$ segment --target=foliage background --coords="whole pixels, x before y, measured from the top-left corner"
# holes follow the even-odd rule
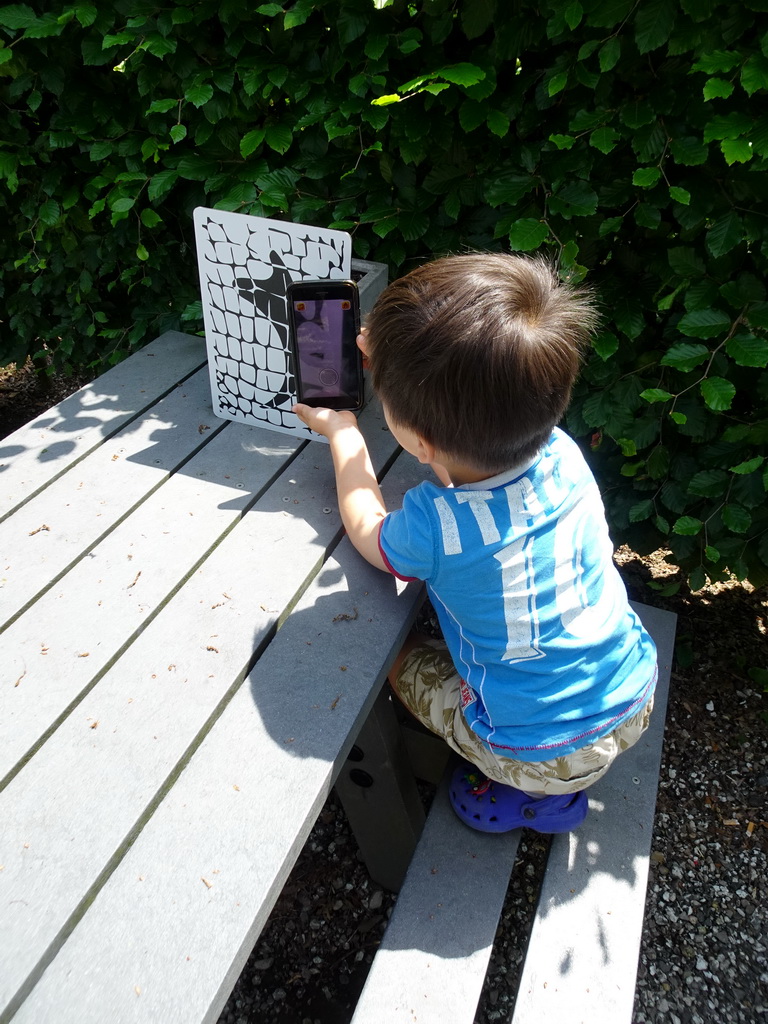
[[[337,227],[353,233],[356,256],[388,262],[393,276],[432,256],[472,248],[546,252],[569,277],[589,282],[600,296],[605,320],[568,413],[568,428],[591,449],[616,539],[644,552],[665,543],[695,589],[730,572],[759,586],[768,582],[768,347],[766,161],[768,154],[768,0],[520,0],[304,0],[248,6],[240,0],[117,0],[103,4],[50,1],[0,6],[0,86],[4,120],[0,143],[1,365],[47,351],[57,366],[112,363],[168,328],[201,329],[191,214],[198,204]]]

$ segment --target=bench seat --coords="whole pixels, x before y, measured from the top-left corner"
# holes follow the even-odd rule
[[[621,756],[608,774],[589,790],[590,814],[578,831],[553,837],[512,1020],[516,1024],[567,1021],[571,1024],[620,1024],[631,1020],[642,925],[676,616],[654,608],[637,605],[637,611],[659,647],[659,681],[651,726],[632,750]],[[469,1024],[474,1018],[521,832],[498,836],[472,832],[453,814],[447,798],[447,774],[432,805],[428,820],[357,1007],[352,1024]]]

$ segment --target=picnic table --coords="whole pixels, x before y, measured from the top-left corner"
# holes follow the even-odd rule
[[[450,811],[444,785],[437,793],[426,829],[414,775],[428,779],[438,760],[423,736],[401,729],[382,683],[424,597],[420,584],[405,584],[367,565],[343,535],[328,446],[213,417],[203,339],[171,331],[0,443],[0,1024],[138,1024],[215,1022],[334,784],[371,873],[380,884],[402,892],[356,1013],[355,1021],[431,1021],[472,1021],[521,832],[492,837],[467,829]],[[554,837],[522,978],[515,1022],[562,1018],[615,1023],[631,1016],[675,617],[656,609],[640,608],[660,651],[660,685],[651,729],[590,794],[592,813],[575,835]],[[360,418],[388,507],[397,507],[426,470],[398,449],[375,401],[368,403]]]
[[[398,757],[381,723],[384,675],[421,601],[421,590],[371,568],[352,548],[339,521],[329,447],[212,415],[204,341],[171,331],[0,443],[0,693],[0,1021],[105,1021],[215,1021],[363,725],[383,744],[383,757]],[[395,507],[420,470],[414,459],[403,458],[373,401],[360,417],[387,500]],[[388,776],[395,873],[402,877],[423,819],[413,780],[400,770]],[[367,789],[353,810],[358,815],[380,800],[384,785]],[[363,842],[371,842],[375,824],[365,824]]]

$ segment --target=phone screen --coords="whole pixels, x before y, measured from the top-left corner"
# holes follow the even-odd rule
[[[335,286],[325,283],[317,286],[303,284],[290,288],[288,297],[291,320],[299,400],[307,404],[338,409],[358,409],[362,404],[362,384],[361,359],[356,340],[359,328],[355,288],[343,282]]]

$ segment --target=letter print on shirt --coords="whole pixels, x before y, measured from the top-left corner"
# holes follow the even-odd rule
[[[501,539],[492,514],[487,503],[493,499],[492,491],[481,491],[477,490],[469,491],[456,490],[453,494],[458,504],[468,503],[480,530],[484,546],[496,543]]]
[[[453,511],[444,497],[440,496],[434,499],[434,504],[440,521],[444,553],[449,555],[462,553],[462,548],[457,521]]]
[[[602,519],[600,495],[596,485],[591,483],[580,501],[573,505],[559,518],[555,534],[555,568],[556,600],[562,626],[570,635],[581,638],[590,638],[602,633],[621,604],[623,596],[618,586],[619,579],[612,563],[612,546]],[[591,589],[587,590],[585,563],[593,565],[602,564],[604,568]],[[590,551],[586,560],[585,551]]]
[[[545,657],[538,644],[539,636],[539,621],[536,603],[535,574],[533,556],[534,538],[522,536],[493,556],[501,564],[504,614],[507,632],[507,646],[502,660],[512,663]]]

